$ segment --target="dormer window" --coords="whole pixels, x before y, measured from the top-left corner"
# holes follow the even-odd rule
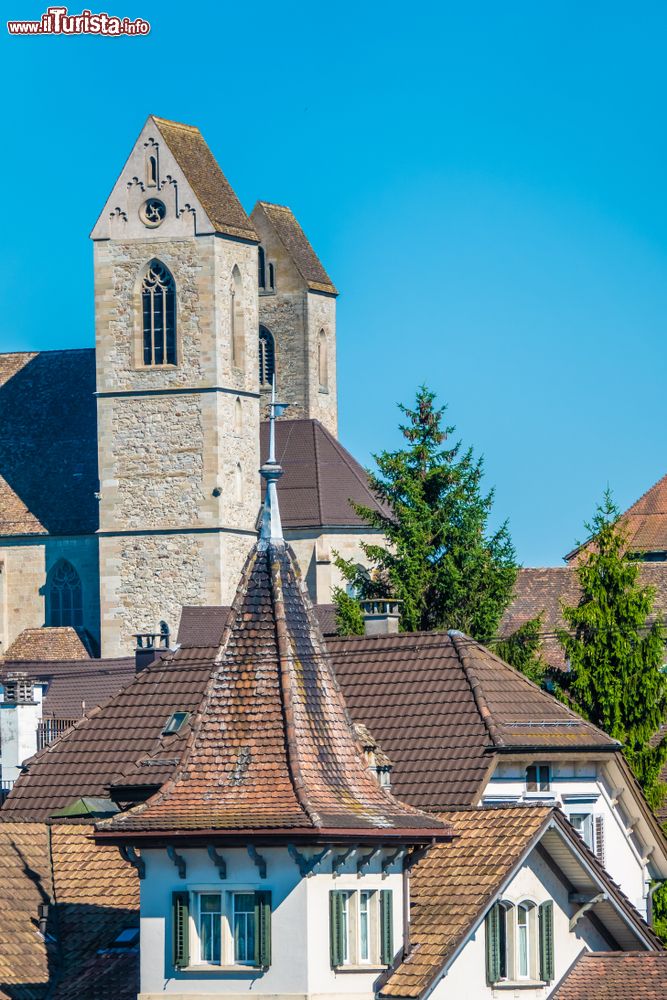
[[[550,765],[546,764],[533,764],[526,767],[526,790],[529,792],[550,791],[551,775]]]

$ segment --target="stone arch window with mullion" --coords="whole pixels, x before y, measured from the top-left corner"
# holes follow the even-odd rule
[[[81,579],[75,567],[65,559],[60,559],[49,572],[47,580],[46,597],[46,626],[56,627],[71,626],[76,628],[83,626],[83,593]]]
[[[154,258],[148,265],[141,285],[142,313],[142,358],[144,367],[150,367],[177,364],[176,314],[176,290],[174,278],[166,265]]]

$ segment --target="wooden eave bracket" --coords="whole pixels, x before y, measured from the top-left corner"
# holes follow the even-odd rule
[[[220,880],[223,880],[227,878],[227,869],[226,862],[223,856],[219,854],[213,845],[208,845],[207,852],[209,857],[218,870]]]
[[[178,854],[173,846],[167,846],[166,851],[167,855],[178,870],[179,879],[186,879],[186,863],[185,859],[182,855]]]
[[[334,855],[332,863],[332,876],[337,876],[350,857],[359,850],[359,845],[353,845],[341,854]]]
[[[298,867],[302,877],[310,877],[316,869],[331,852],[334,848],[330,845],[327,845],[317,854],[311,857],[304,856],[293,844],[288,844],[287,847],[290,857],[294,860]]]
[[[267,867],[265,858],[259,854],[256,848],[252,843],[247,848],[248,854],[258,869],[259,873],[261,879],[266,879],[267,875]]]
[[[381,868],[383,876],[388,873],[388,869],[406,853],[406,848],[400,847],[393,852],[385,857],[382,862]]]
[[[140,855],[138,855],[135,848],[131,845],[121,844],[123,845],[119,845],[119,851],[123,859],[134,867],[137,871],[139,879],[145,879],[146,869],[145,862]]]
[[[369,868],[372,861],[382,850],[381,845],[373,848],[365,855],[359,858],[357,865],[357,876],[360,877]]]
[[[608,900],[608,893],[602,892],[593,897],[583,897],[579,894],[571,894],[571,901],[578,902],[585,898],[585,900],[569,921],[569,926],[570,933],[574,930],[577,924],[586,913],[598,903]]]

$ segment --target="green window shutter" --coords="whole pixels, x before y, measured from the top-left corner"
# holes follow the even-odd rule
[[[394,957],[393,930],[393,890],[380,890],[380,960],[382,965],[390,965]]]
[[[331,964],[334,969],[343,963],[343,959],[345,952],[345,943],[343,938],[344,932],[344,894],[342,891],[330,891],[329,897],[330,905],[330,942]]]
[[[189,893],[185,891],[174,891],[172,895],[172,930],[173,952],[173,966],[178,969],[186,967],[189,963]]]
[[[488,913],[486,919],[486,961],[487,981],[491,986],[501,979],[501,957],[500,924],[501,917],[499,904],[495,904]]]
[[[261,968],[268,968],[271,963],[271,892],[267,890],[255,891],[255,965]]]
[[[554,945],[553,922],[553,903],[550,899],[539,906],[540,965],[540,976],[542,980],[548,983],[552,982],[554,978]]]

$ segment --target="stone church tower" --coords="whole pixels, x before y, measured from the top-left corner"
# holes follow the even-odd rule
[[[132,632],[153,631],[162,620],[175,631],[183,604],[225,605],[233,594],[244,559],[254,539],[259,505],[259,437],[257,233],[197,129],[149,116],[93,231],[96,317],[96,353],[100,503],[99,537],[101,644],[104,656],[127,654]]]
[[[259,201],[250,217],[261,241],[258,252],[260,345],[260,385],[265,410],[271,372],[276,368],[278,396],[290,402],[289,419],[304,417],[318,419],[332,434],[337,435],[336,350],[336,290],[290,208]]]

